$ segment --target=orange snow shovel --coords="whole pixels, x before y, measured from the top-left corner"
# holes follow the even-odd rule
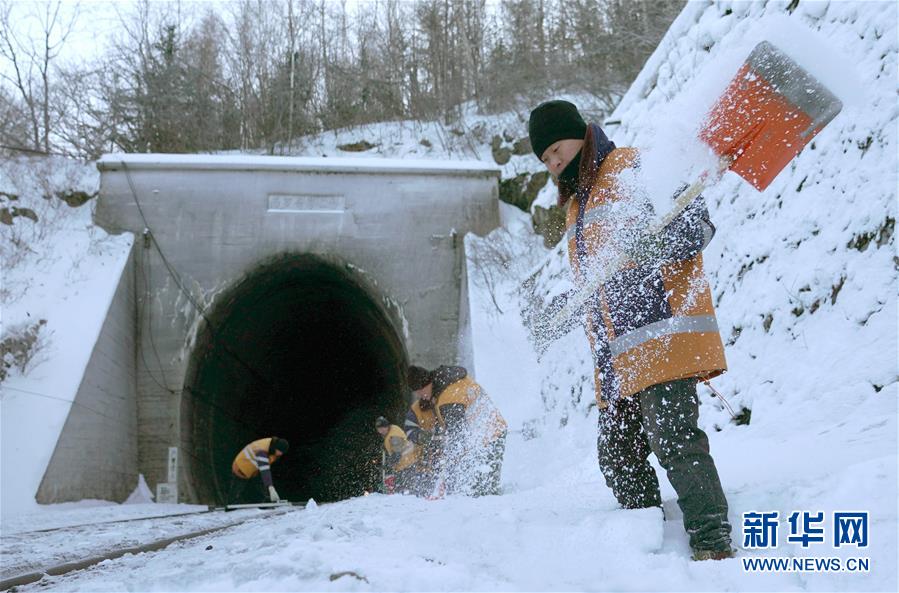
[[[760,191],[764,190],[778,174],[826,124],[840,112],[842,104],[838,98],[789,57],[768,42],[761,42],[753,50],[723,94],[714,105],[700,134],[700,138],[720,157],[730,157],[733,161],[729,168]]]
[[[696,199],[704,189],[718,181],[726,170],[732,170],[761,192],[815,135],[841,111],[842,103],[835,95],[787,55],[768,42],[763,41],[756,46],[708,114],[699,136],[719,157],[718,166],[713,170],[702,173],[699,179],[676,196],[671,210],[647,230],[644,236],[646,241],[652,240]],[[596,266],[584,276],[588,279],[571,294],[562,308],[551,317],[548,328],[563,327],[608,278],[629,263],[631,256],[623,255],[607,266]],[[558,336],[539,336],[537,340],[538,352]]]

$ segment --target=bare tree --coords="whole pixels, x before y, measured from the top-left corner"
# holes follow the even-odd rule
[[[294,0],[287,0],[288,18],[287,17],[288,40],[289,84],[287,141],[288,145],[292,142],[294,133],[294,113],[296,97],[296,62],[297,52],[296,48],[297,40],[297,27],[296,18],[294,12]]]
[[[29,142],[28,116],[20,101],[12,92],[0,86],[0,146],[0,153],[7,153],[11,150],[27,146]]]
[[[79,12],[64,0],[27,3],[0,0],[0,131],[6,140],[37,150],[65,149],[89,157],[107,149],[189,151],[235,148],[290,152],[295,138],[312,132],[393,119],[442,119],[446,126],[465,130],[459,119],[464,104],[471,100],[483,112],[505,111],[565,92],[589,93],[609,110],[614,107],[683,5],[685,0],[500,0],[376,0],[351,4],[326,0],[233,0],[217,5],[185,4],[177,0],[146,0],[112,5],[119,15],[119,31],[97,63],[60,66],[58,58]]]
[[[12,70],[12,74],[0,73],[4,81],[12,85],[19,95],[30,123],[29,147],[51,153],[51,136],[56,122],[52,118],[51,101],[51,85],[55,74],[52,69],[59,54],[73,30],[79,14],[78,4],[64,7],[63,0],[50,1],[43,3],[16,4],[8,0],[1,0],[0,5],[0,55]],[[21,26],[35,24],[36,28]]]

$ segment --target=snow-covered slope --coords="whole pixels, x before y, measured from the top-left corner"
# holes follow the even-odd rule
[[[132,235],[110,236],[94,225],[90,216],[93,200],[72,208],[56,194],[61,191],[75,205],[81,200],[70,192],[83,191],[82,200],[96,192],[99,177],[93,163],[80,163],[59,158],[7,160],[0,165],[0,190],[4,196],[1,206],[17,212],[32,211],[36,220],[23,215],[14,217],[11,224],[0,225],[2,245],[2,299],[2,337],[4,341],[30,327],[36,327],[36,343],[26,364],[12,364],[0,388],[0,437],[2,441],[2,493],[0,510],[6,517],[37,507],[34,498],[76,394],[132,245]],[[5,353],[10,362],[15,356]]]
[[[531,173],[542,170],[540,163],[534,159],[529,146],[520,142],[527,139],[528,105],[522,102],[518,110],[494,114],[479,114],[473,101],[461,105],[458,119],[450,122],[424,121],[390,121],[337,129],[299,138],[289,144],[277,145],[274,155],[286,155],[315,157],[390,158],[406,158],[444,160],[478,160],[502,164],[502,178],[510,178],[521,173]],[[588,94],[561,96],[578,104],[584,113],[602,117],[604,113],[598,101]],[[507,159],[503,158],[495,160],[502,152]]]
[[[863,93],[845,98],[846,107],[762,194],[732,173],[706,193],[719,234],[704,255],[728,348],[731,372],[718,382],[733,404],[753,409],[753,423],[775,421],[777,417],[802,418],[808,427],[852,413],[860,404],[896,401],[896,270],[893,259],[896,210],[896,6],[885,3],[801,2],[791,18],[799,32],[815,30],[832,55],[820,55],[814,65],[832,74],[839,59],[853,70],[835,72],[846,81],[863,81]],[[707,81],[720,79],[721,56],[745,57],[758,38],[769,38],[785,12],[780,4],[725,3],[704,8],[700,2],[690,4],[675,26],[686,28],[683,35],[669,36],[611,118],[623,122],[613,133],[620,144],[653,145],[664,132],[666,119],[698,105],[701,115],[710,100],[699,93],[710,88]],[[789,433],[800,427],[782,427]]]

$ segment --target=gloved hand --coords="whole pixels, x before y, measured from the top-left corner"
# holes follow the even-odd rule
[[[269,495],[271,502],[275,503],[280,502],[280,499],[278,494],[274,487],[275,486],[269,486],[268,489]]]
[[[635,236],[624,246],[624,250],[630,259],[635,263],[639,265],[657,265],[665,262],[667,253],[665,237],[645,232]]]

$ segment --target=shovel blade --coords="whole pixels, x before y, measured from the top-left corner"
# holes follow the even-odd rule
[[[842,103],[834,94],[787,55],[768,42],[761,42],[753,50],[725,91],[712,108],[700,133],[700,138],[707,143],[718,156],[734,158],[731,169],[760,191],[764,190],[778,174],[842,109]]]

